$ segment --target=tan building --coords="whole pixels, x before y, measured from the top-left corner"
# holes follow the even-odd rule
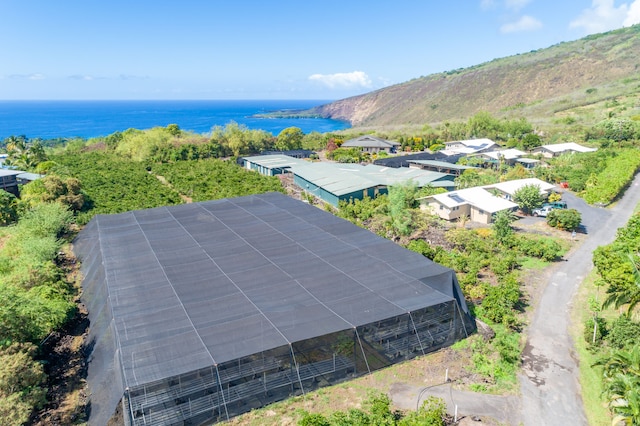
[[[421,209],[425,210],[437,215],[441,218],[450,221],[459,219],[462,217],[468,217],[471,221],[486,224],[492,223],[494,214],[503,210],[514,210],[518,208],[517,204],[503,198],[494,195],[484,188],[479,187],[475,187],[442,194],[438,194],[426,197],[419,200]]]

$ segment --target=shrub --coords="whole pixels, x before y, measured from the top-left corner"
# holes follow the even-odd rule
[[[638,336],[640,336],[640,323],[633,320],[626,315],[622,315],[611,323],[605,340],[612,346],[619,349],[627,348],[632,346],[637,343]]]
[[[555,209],[550,211],[546,219],[547,222],[550,226],[565,230],[571,231],[576,229],[580,226],[581,222],[581,214],[575,209]]]
[[[513,274],[512,274],[503,279],[503,282],[496,286],[492,286],[488,287],[486,296],[481,303],[481,307],[482,317],[494,323],[503,324],[509,327],[513,327],[517,326],[517,319],[515,315],[515,310],[520,300],[521,294],[518,282]]]
[[[25,214],[21,219],[19,225],[21,234],[26,236],[45,237],[53,236],[58,237],[67,232],[69,226],[73,220],[73,213],[66,207],[57,203],[44,203],[36,206]]]
[[[0,189],[0,225],[7,225],[12,223],[16,221],[18,216],[17,211],[17,204],[16,197],[12,194],[6,191]]]
[[[607,334],[606,321],[604,318],[600,317],[595,318],[591,317],[585,321],[584,326],[584,338],[587,343],[591,344],[600,345],[604,339]],[[594,337],[594,325],[596,326],[595,335],[595,340]]]
[[[535,257],[547,261],[552,261],[558,258],[562,254],[563,250],[559,243],[550,238],[543,238],[524,235],[520,235],[516,240],[514,248],[525,255]]]
[[[26,423],[34,408],[41,408],[46,400],[46,390],[43,386],[46,380],[46,376],[43,371],[42,365],[33,359],[36,349],[35,345],[27,344],[13,344],[0,350],[0,424],[17,425]]]

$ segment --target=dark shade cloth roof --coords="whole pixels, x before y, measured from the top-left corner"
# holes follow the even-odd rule
[[[455,299],[464,312],[468,312],[453,271],[329,213],[279,193],[256,195],[94,217],[76,239],[75,250],[83,265],[85,293],[82,300],[87,304],[91,321],[99,327],[99,316],[110,316],[115,347],[121,368],[123,386],[137,386],[274,348],[381,320]]]

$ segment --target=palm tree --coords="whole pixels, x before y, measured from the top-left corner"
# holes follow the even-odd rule
[[[640,303],[640,272],[638,263],[635,256],[630,253],[627,256],[628,262],[632,269],[633,276],[633,280],[630,286],[617,286],[614,288],[610,287],[608,291],[608,295],[603,304],[604,308],[611,306],[613,306],[617,309],[627,304],[627,315],[630,315],[637,308]]]
[[[599,365],[603,367],[603,375],[605,388],[603,393],[606,395],[609,401],[609,409],[615,416],[612,424],[618,424],[622,422],[627,425],[640,425],[640,345],[636,345],[629,350],[620,350],[616,351],[608,358],[602,358],[593,365]]]

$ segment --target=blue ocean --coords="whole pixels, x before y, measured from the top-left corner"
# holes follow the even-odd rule
[[[305,134],[314,131],[324,133],[349,128],[349,123],[335,120],[315,118],[258,118],[253,115],[274,111],[307,109],[330,102],[318,100],[206,100],[186,101],[0,101],[0,140],[10,136],[18,136],[23,135],[30,139],[39,138],[46,139],[79,137],[87,139],[106,135],[131,128],[144,129],[176,123],[181,129],[202,134],[209,133],[214,126],[224,126],[232,121],[252,129],[261,129],[276,135],[285,128],[294,126],[300,128]]]

